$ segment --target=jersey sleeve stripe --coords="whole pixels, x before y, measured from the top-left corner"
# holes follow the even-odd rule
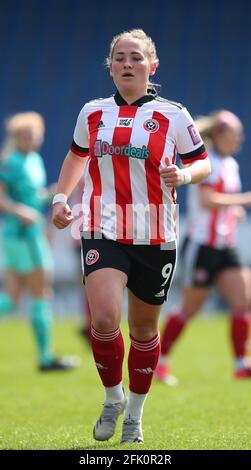
[[[187,164],[192,163],[194,161],[200,160],[204,160],[207,156],[208,158],[208,154],[206,151],[202,153],[195,157],[187,159],[182,159],[182,163]]]
[[[204,144],[195,150],[184,154],[180,154],[180,157],[183,163],[188,163],[191,161],[193,161],[199,159],[203,159],[207,157],[207,153]]]
[[[76,143],[73,139],[70,150],[75,154],[78,156],[83,157],[87,157],[89,154],[89,148],[83,148],[76,144]]]
[[[191,163],[198,160],[203,160],[208,157],[208,155],[207,151],[201,153],[196,156],[188,158],[184,158],[182,159],[182,163],[187,164]]]

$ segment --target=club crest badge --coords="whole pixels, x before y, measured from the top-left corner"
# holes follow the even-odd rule
[[[97,250],[93,249],[92,249],[87,252],[85,260],[87,265],[91,265],[97,262],[99,258],[99,254]]]
[[[143,125],[144,129],[148,132],[153,133],[157,132],[159,129],[159,124],[157,120],[153,119],[149,119],[145,121]]]

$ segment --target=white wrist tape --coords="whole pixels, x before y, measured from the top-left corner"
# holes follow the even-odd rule
[[[56,194],[53,198],[52,205],[53,203],[53,205],[59,202],[62,202],[66,204],[67,202],[67,197],[66,195],[62,193],[60,193]]]
[[[186,185],[184,184],[189,184],[191,182],[192,178],[190,171],[187,169],[185,170],[183,170],[183,178],[184,176],[183,184]]]

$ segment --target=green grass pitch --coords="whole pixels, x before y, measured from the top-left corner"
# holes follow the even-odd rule
[[[114,437],[109,442],[99,443],[93,440],[92,433],[93,425],[101,410],[103,399],[103,393],[90,352],[78,333],[78,323],[74,320],[57,321],[55,328],[57,354],[72,354],[81,356],[82,362],[80,369],[67,373],[58,372],[42,374],[36,370],[35,357],[31,333],[25,321],[15,318],[0,322],[0,449],[57,449],[96,450],[120,449],[121,419]],[[173,353],[173,371],[180,379],[179,385],[171,388],[155,381],[145,406],[143,425],[145,445],[124,446],[123,449],[173,450],[180,449],[251,449],[251,379],[236,380],[232,378],[232,363],[228,332],[229,326],[227,316],[215,316],[210,319],[201,317],[190,324]],[[124,337],[128,338],[126,324],[124,328]],[[126,361],[124,375],[127,380]]]

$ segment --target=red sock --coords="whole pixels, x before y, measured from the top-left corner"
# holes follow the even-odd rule
[[[185,310],[181,308],[177,311],[170,313],[163,331],[161,339],[161,355],[167,355],[171,349],[174,343],[177,339],[186,325],[189,318]]]
[[[232,313],[231,324],[231,337],[234,354],[236,359],[241,358],[246,356],[249,331],[249,322],[247,312],[243,311],[236,311]]]
[[[103,385],[106,387],[111,387],[119,384],[122,380],[122,367],[124,355],[124,344],[122,335],[119,328],[111,332],[106,333],[102,332],[99,332],[92,327],[91,336],[91,342],[95,363],[102,381]]]
[[[130,335],[131,345],[128,358],[129,382],[129,389],[133,392],[139,394],[147,394],[150,388],[154,371],[157,365],[159,357],[160,349],[160,342],[159,333],[155,336],[149,341],[144,341],[144,342],[136,340]]]

